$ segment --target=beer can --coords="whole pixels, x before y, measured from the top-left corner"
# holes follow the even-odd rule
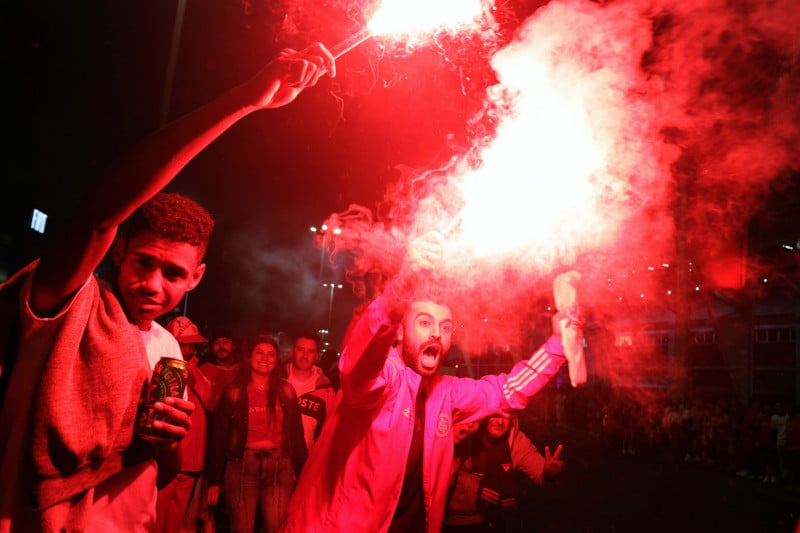
[[[137,419],[137,427],[138,435],[145,440],[156,441],[164,441],[169,440],[153,429],[153,422],[157,420],[165,420],[164,414],[154,411],[154,402],[162,402],[168,397],[183,397],[188,377],[187,363],[182,359],[163,357],[157,362],[150,380],[146,398],[140,407]]]

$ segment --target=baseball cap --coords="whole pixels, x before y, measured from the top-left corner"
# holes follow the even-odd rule
[[[188,344],[207,342],[205,338],[201,335],[197,326],[188,318],[184,316],[180,316],[173,319],[166,325],[166,329],[174,336],[179,343]]]

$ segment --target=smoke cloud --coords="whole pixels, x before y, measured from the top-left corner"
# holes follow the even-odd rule
[[[489,59],[497,81],[485,89],[483,110],[474,117],[469,146],[453,146],[453,158],[440,168],[409,171],[388,189],[383,202],[374,210],[356,205],[329,218],[329,226],[343,228],[342,236],[329,244],[332,257],[347,257],[348,277],[358,288],[367,272],[394,273],[409,238],[432,229],[442,230],[458,220],[449,238],[450,249],[441,283],[451,290],[450,301],[466,333],[460,340],[467,350],[484,348],[487,342],[525,349],[530,328],[543,322],[534,317],[552,310],[548,296],[553,275],[573,267],[581,271],[594,318],[609,327],[623,327],[624,317],[646,313],[675,316],[667,295],[676,290],[676,281],[705,269],[706,279],[714,281],[714,273],[740,269],[742,236],[750,219],[800,166],[800,105],[800,43],[796,36],[800,14],[790,0],[764,2],[701,0],[696,2],[627,0],[604,2],[575,0],[547,2],[512,31],[483,35],[485,49],[498,50]]]

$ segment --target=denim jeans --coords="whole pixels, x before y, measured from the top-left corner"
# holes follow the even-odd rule
[[[231,533],[253,533],[257,509],[260,506],[264,521],[264,533],[278,532],[288,501],[293,489],[294,477],[289,457],[282,455],[280,451],[263,451],[245,450],[242,461],[227,459],[222,488],[222,494],[229,516]]]

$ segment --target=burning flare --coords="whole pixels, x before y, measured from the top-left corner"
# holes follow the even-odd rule
[[[441,31],[450,32],[466,31],[480,28],[483,11],[482,0],[440,0],[432,3],[422,0],[382,0],[365,28],[331,47],[334,57],[338,58],[373,36],[390,36],[399,40],[423,39],[428,36]]]

